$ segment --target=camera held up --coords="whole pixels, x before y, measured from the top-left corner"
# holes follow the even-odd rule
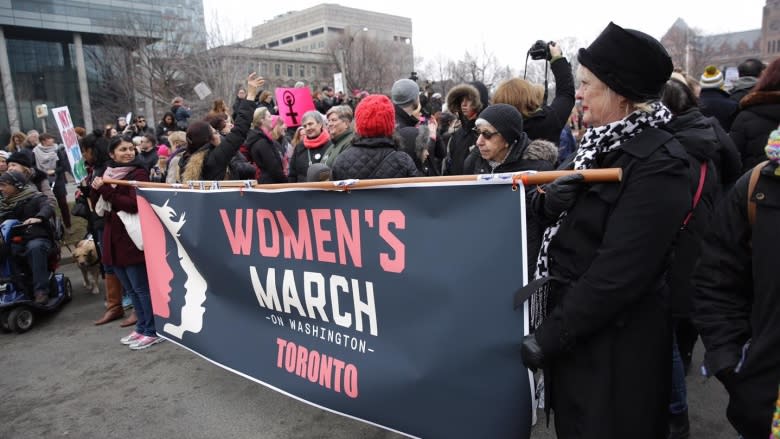
[[[545,60],[549,61],[552,57],[549,47],[550,44],[556,44],[553,42],[546,42],[542,40],[537,40],[528,51],[529,56],[534,60]]]

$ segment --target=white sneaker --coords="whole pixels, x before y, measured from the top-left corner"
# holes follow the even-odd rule
[[[153,345],[164,341],[164,339],[160,337],[156,336],[141,336],[141,337],[134,342],[134,343],[129,345],[130,350],[139,350],[147,348]]]
[[[131,345],[133,344],[142,337],[144,336],[136,331],[132,331],[129,335],[124,337],[120,339],[120,343],[124,345]]]

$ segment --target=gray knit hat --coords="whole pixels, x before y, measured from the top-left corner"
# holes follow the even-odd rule
[[[400,79],[393,84],[391,91],[391,98],[394,104],[404,107],[416,101],[419,97],[420,89],[416,82],[409,79]]]

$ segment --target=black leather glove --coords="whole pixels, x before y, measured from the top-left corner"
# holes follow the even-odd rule
[[[577,198],[579,191],[583,189],[582,183],[584,179],[583,174],[570,174],[556,179],[543,187],[544,195],[544,214],[550,219],[558,218],[562,212],[566,211],[573,205]]]
[[[534,335],[526,335],[523,339],[521,346],[521,358],[526,367],[534,371],[543,367],[544,361],[544,355],[541,348],[537,342]]]

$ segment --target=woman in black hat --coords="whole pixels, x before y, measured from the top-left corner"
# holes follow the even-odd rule
[[[46,196],[53,208],[57,208],[57,200],[49,184],[48,177],[44,172],[35,167],[34,156],[23,151],[17,151],[9,156],[7,160],[8,170],[21,172],[38,190]]]
[[[622,182],[583,184],[581,174],[563,177],[538,189],[530,207],[547,226],[537,263],[535,290],[531,303],[534,334],[525,337],[521,348],[526,366],[545,369],[546,403],[555,413],[555,425],[558,438],[666,438],[668,429],[669,384],[671,379],[671,327],[666,273],[673,242],[692,201],[685,151],[663,127],[671,118],[671,112],[657,99],[672,70],[671,59],[659,42],[646,34],[610,23],[590,47],[579,51],[581,85],[576,96],[583,104],[584,120],[589,127],[576,154],[562,165],[569,169],[622,168]]]

